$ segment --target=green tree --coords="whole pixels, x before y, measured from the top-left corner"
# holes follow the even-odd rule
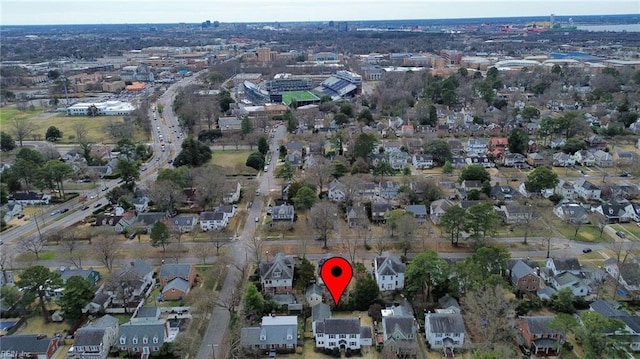
[[[547,325],[566,335],[573,333],[575,337],[581,344],[583,351],[584,359],[598,359],[602,358],[623,359],[628,357],[628,343],[624,343],[626,336],[620,333],[624,332],[625,324],[617,318],[607,318],[596,312],[590,311],[583,311],[580,316],[580,320],[577,320],[575,316],[571,314],[560,313]],[[622,335],[610,335],[616,333]]]
[[[371,112],[368,108],[363,108],[359,113],[357,117],[357,121],[365,123],[366,125],[370,125],[375,121]]]
[[[175,159],[173,163],[175,167],[185,166],[192,167],[199,167],[209,162],[212,157],[212,152],[209,146],[193,138],[187,138],[182,144],[182,150]]]
[[[482,165],[478,164],[469,165],[464,168],[461,173],[459,179],[460,182],[467,180],[473,180],[482,182],[482,183],[491,181],[491,177],[489,173]]]
[[[287,128],[288,133],[293,133],[297,130],[298,126],[298,122],[295,116],[291,110],[287,109],[283,116],[283,119],[286,124]]]
[[[569,138],[565,143],[565,144],[562,149],[565,153],[569,154],[573,154],[578,151],[585,150],[586,148],[586,144],[583,139],[577,138]]]
[[[245,164],[247,166],[255,169],[259,171],[260,170],[264,167],[265,163],[263,155],[259,152],[252,152],[248,157]]]
[[[229,111],[231,103],[235,103],[235,102],[228,91],[224,90],[223,89],[218,96],[218,101],[220,108],[221,111],[225,113]],[[158,109],[159,109],[160,112],[160,106]]]
[[[478,204],[469,208],[466,215],[467,221],[466,228],[473,232],[472,237],[476,240],[476,244],[482,244],[486,237],[494,232],[497,227],[499,218],[494,209],[493,204],[489,202]]]
[[[18,304],[22,296],[22,294],[18,288],[18,287],[11,285],[6,285],[0,288],[0,302],[3,308],[13,309],[14,306]]]
[[[91,283],[82,277],[78,276],[73,276],[68,278],[64,286],[64,291],[62,296],[59,301],[59,304],[64,312],[64,317],[71,322],[74,322],[83,317],[82,309],[90,302],[94,295]]]
[[[527,176],[527,180],[525,182],[525,187],[528,192],[539,194],[546,189],[552,189],[556,187],[559,182],[558,175],[546,166],[540,166],[535,169]]]
[[[349,118],[353,117],[353,108],[351,104],[349,103],[344,103],[340,105],[340,113],[342,113],[349,117]]]
[[[348,169],[344,162],[343,162],[339,160],[334,160],[332,163],[333,172],[332,170],[332,176],[337,179],[343,177],[348,171]]]
[[[268,142],[266,136],[260,136],[258,140],[258,151],[264,156],[266,156],[269,150],[269,147]]]
[[[575,298],[570,288],[563,288],[555,293],[551,298],[550,302],[550,306],[555,310],[562,313],[572,314],[576,312],[576,310],[573,304]]]
[[[243,139],[249,134],[253,132],[254,128],[250,118],[246,115],[242,117],[241,122],[241,130],[240,132]]]
[[[265,300],[261,293],[257,289],[257,288],[254,284],[250,282],[247,286],[244,297],[245,303],[245,311],[247,315],[256,318],[261,316],[265,308]]]
[[[125,186],[132,190],[136,183],[136,181],[140,179],[139,162],[130,161],[120,158],[116,166],[116,170],[120,177],[124,182]]]
[[[316,270],[314,265],[307,259],[304,257],[295,265],[294,276],[294,283],[295,287],[299,290],[304,290],[310,283],[316,279]]]
[[[373,134],[369,133],[361,133],[356,139],[355,141],[353,155],[353,159],[362,158],[367,159],[371,154],[378,142],[377,138]]]
[[[511,153],[525,154],[528,146],[529,137],[526,131],[521,128],[515,128],[509,133],[508,140],[508,148]]]
[[[381,183],[384,179],[384,175],[392,175],[395,171],[392,167],[390,163],[387,161],[379,160],[373,169],[373,174],[375,177],[379,177]]]
[[[279,167],[276,173],[276,178],[282,178],[286,181],[289,181],[294,177],[295,173],[295,168],[290,162],[286,161],[285,161],[283,165]]]
[[[451,234],[451,241],[452,245],[457,245],[459,241],[461,232],[465,229],[466,225],[466,210],[459,206],[453,205],[445,209],[444,213],[441,217],[439,223],[447,232]]]
[[[428,250],[417,255],[408,265],[406,269],[405,282],[405,287],[411,299],[417,295],[423,295],[426,300],[430,300],[431,293],[435,286],[441,286],[445,284],[449,275],[449,268],[447,262],[438,256],[437,252],[432,250]]]
[[[447,141],[441,139],[437,139],[424,144],[424,153],[432,155],[434,160],[437,164],[441,166],[452,159],[451,147]]]
[[[527,122],[529,122],[540,117],[540,112],[537,108],[529,106],[527,106],[522,110],[521,115]]]
[[[32,186],[38,178],[39,169],[45,162],[44,158],[40,152],[27,148],[21,148],[17,154],[13,165],[11,169],[16,178],[23,181],[26,190],[30,190]]]
[[[34,293],[38,296],[40,308],[45,322],[50,323],[50,317],[45,304],[45,292],[48,290],[52,290],[62,287],[62,280],[59,273],[55,272],[51,272],[48,268],[40,265],[37,265],[26,268],[20,275],[20,279],[16,283],[18,287],[23,288],[32,293]]]
[[[74,173],[73,168],[69,165],[63,162],[56,160],[50,160],[43,165],[42,167],[38,169],[38,174],[39,182],[50,188],[56,187],[59,192],[61,197],[65,198],[64,181]]]
[[[453,165],[452,165],[451,161],[446,161],[443,166],[442,169],[442,173],[445,174],[449,175],[449,174],[453,173],[454,169]]]
[[[354,291],[351,295],[353,302],[353,309],[358,310],[364,311],[368,309],[378,298],[380,293],[379,288],[375,280],[372,276],[367,274],[363,277],[357,280]]]
[[[317,202],[318,198],[314,190],[306,186],[302,186],[297,192],[293,200],[295,207],[300,209],[307,210],[311,208]]]
[[[54,126],[50,126],[47,130],[45,135],[45,139],[50,142],[56,142],[61,138],[63,137],[63,132],[56,127]]]
[[[333,120],[337,126],[343,126],[349,123],[350,121],[349,117],[343,113],[338,113],[334,115]]]
[[[151,243],[152,247],[162,247],[163,251],[166,251],[166,246],[168,245],[170,237],[170,233],[168,228],[166,224],[161,221],[158,221],[152,226],[150,235]]]
[[[16,146],[15,141],[11,135],[1,130],[0,135],[0,150],[4,152],[7,152],[13,150]]]

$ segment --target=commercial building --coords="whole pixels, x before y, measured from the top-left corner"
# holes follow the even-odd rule
[[[70,116],[88,116],[93,111],[95,111],[94,115],[101,116],[123,116],[128,115],[136,109],[131,103],[118,101],[107,101],[105,102],[95,102],[77,103],[67,108],[67,114]],[[95,110],[91,109],[95,108]]]

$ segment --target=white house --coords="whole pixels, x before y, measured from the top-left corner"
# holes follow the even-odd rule
[[[200,226],[202,231],[206,232],[209,230],[220,230],[227,227],[229,218],[228,218],[227,214],[221,211],[216,211],[214,212],[202,212],[200,215]]]
[[[328,186],[328,196],[331,200],[339,202],[345,200],[346,196],[346,191],[345,187],[339,180],[335,179],[329,183]]]
[[[51,199],[51,196],[43,193],[29,192],[16,192],[8,196],[8,203],[26,205],[47,205]]]
[[[467,145],[465,147],[465,151],[467,155],[480,155],[484,154],[487,150],[488,149],[488,145],[486,140],[480,139],[471,138],[467,141]]]
[[[589,167],[594,166],[596,161],[595,157],[592,152],[590,152],[586,150],[579,150],[581,151],[576,151],[573,156],[575,160],[576,163],[585,166]]]
[[[425,316],[425,333],[426,339],[432,349],[442,349],[445,356],[451,356],[455,348],[460,348],[464,346],[465,334],[464,321],[461,314],[449,313],[427,313]]]
[[[371,346],[371,327],[361,327],[359,318],[326,318],[322,321],[317,321],[315,327],[316,333],[315,340],[316,348],[330,350],[337,349],[343,352],[347,350],[358,351],[364,346]]]
[[[423,154],[414,154],[412,158],[412,165],[417,169],[429,169],[434,167],[433,155]]]
[[[260,327],[247,327],[241,329],[241,345],[244,347],[267,350],[275,356],[275,352],[287,352],[295,350],[297,345],[298,333],[297,329],[298,325],[296,316],[264,316]]]
[[[584,297],[588,295],[590,291],[588,285],[581,277],[570,272],[564,272],[554,276],[549,279],[549,282],[553,288],[559,291],[566,288],[569,288],[574,296],[579,297]]]
[[[10,221],[14,216],[17,216],[21,213],[22,209],[22,205],[18,203],[8,203],[0,208],[0,213],[2,213],[5,223]]]
[[[554,192],[555,193],[562,196],[564,200],[565,199],[571,201],[576,199],[577,198],[574,187],[573,183],[560,179],[557,186],[555,187]]]
[[[581,178],[574,181],[574,190],[578,196],[588,200],[600,200],[601,196],[601,189],[597,186],[587,180]]]
[[[294,265],[292,257],[286,255],[282,253],[277,253],[271,262],[262,262],[259,267],[260,277],[263,292],[275,294],[291,293],[293,289]]]
[[[389,256],[377,257],[374,260],[374,275],[380,291],[385,291],[400,290],[404,288],[404,278],[406,266],[401,262],[400,258],[391,254]]]
[[[136,212],[139,213],[146,211],[148,208],[149,202],[149,198],[145,196],[141,197],[134,198],[133,203]]]
[[[597,150],[594,154],[595,160],[595,164],[601,167],[609,167],[613,166],[613,156],[609,153],[602,150]]]
[[[223,203],[227,204],[231,204],[236,203],[239,201],[241,192],[241,184],[238,182],[234,183],[229,183],[225,184],[224,188],[223,199]]]
[[[604,268],[609,275],[616,280],[628,291],[636,291],[640,290],[640,264],[632,262],[618,263],[615,258],[609,258],[604,263]]]
[[[569,272],[575,275],[580,275],[582,271],[582,266],[576,257],[556,258],[552,257],[547,259],[546,264],[546,268],[549,268],[552,274],[555,276],[565,272]]]

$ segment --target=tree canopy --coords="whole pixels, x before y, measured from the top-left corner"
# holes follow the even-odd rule
[[[62,280],[59,273],[50,271],[47,267],[39,265],[28,267],[28,268],[21,272],[19,281],[16,284],[21,288],[25,288],[28,292],[36,293],[39,299],[40,307],[43,316],[46,322],[49,322],[49,316],[45,302],[45,294],[46,290],[51,290],[59,288],[62,286]]]
[[[63,137],[63,133],[61,130],[54,126],[50,126],[46,131],[45,135],[45,139],[50,142],[56,142],[61,138]]]
[[[509,133],[508,140],[508,148],[511,153],[525,154],[528,146],[529,137],[526,131],[521,128],[515,128]]]
[[[432,155],[435,162],[442,166],[448,161],[450,161],[452,157],[451,147],[448,142],[442,139],[437,139],[424,144],[424,153]]]
[[[460,182],[467,180],[476,180],[482,182],[490,182],[491,178],[490,174],[482,165],[478,164],[472,164],[474,165],[469,165],[464,168],[461,173],[459,179]]]
[[[13,150],[16,146],[15,141],[11,135],[1,130],[0,135],[0,150],[4,152],[7,152]]]
[[[68,278],[64,286],[64,291],[62,296],[59,301],[60,306],[64,312],[65,319],[74,322],[83,317],[82,309],[90,302],[94,295],[91,283],[87,280],[79,276],[73,276]]]
[[[175,159],[173,164],[176,168],[180,166],[197,167],[202,166],[210,161],[212,157],[212,152],[209,146],[193,138],[187,138],[182,144],[182,150]]]
[[[161,221],[158,221],[152,226],[150,235],[151,243],[152,247],[162,247],[164,252],[166,250],[166,246],[169,242],[170,236],[169,230],[166,224]]]
[[[375,279],[370,275],[365,275],[365,276],[357,280],[354,291],[351,295],[353,305],[353,309],[363,311],[368,310],[369,306],[375,302],[378,298],[380,293],[378,285]]]
[[[540,166],[535,169],[527,176],[527,180],[525,182],[525,186],[526,190],[532,193],[540,193],[542,190],[555,188],[559,181],[558,175],[546,166]]]

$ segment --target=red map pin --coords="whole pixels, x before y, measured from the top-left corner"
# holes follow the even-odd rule
[[[337,307],[341,297],[351,280],[353,272],[351,266],[348,261],[340,257],[333,257],[328,259],[323,263],[320,274],[323,281],[327,287]]]

